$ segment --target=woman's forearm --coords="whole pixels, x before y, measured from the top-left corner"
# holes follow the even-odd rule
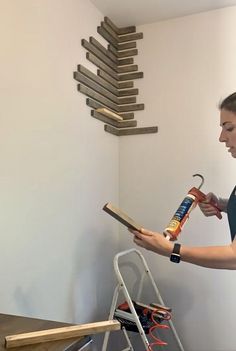
[[[227,213],[227,211],[228,199],[226,198],[219,198],[219,207],[221,211]]]

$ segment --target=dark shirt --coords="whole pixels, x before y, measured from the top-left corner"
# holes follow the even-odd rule
[[[235,193],[236,189],[236,185],[232,192],[229,198],[228,204],[227,207],[227,212],[229,225],[230,229],[231,237],[232,241],[234,240],[236,233],[236,195]]]

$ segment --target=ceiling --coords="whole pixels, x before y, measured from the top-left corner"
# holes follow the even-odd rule
[[[151,23],[169,19],[217,9],[236,5],[236,0],[90,0],[104,15],[109,17],[118,27],[120,26],[139,25]]]

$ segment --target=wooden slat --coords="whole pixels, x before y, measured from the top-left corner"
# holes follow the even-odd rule
[[[126,74],[122,75],[119,75],[119,81],[123,81],[136,79],[143,78],[143,72],[137,72],[135,73]]]
[[[117,113],[119,115],[125,120],[129,120],[134,118],[134,114],[133,112],[123,113],[118,113],[107,106],[89,98],[86,99],[86,104],[90,107],[96,110],[96,109],[105,108],[103,107],[108,108],[113,112]]]
[[[97,57],[90,53],[87,53],[86,56],[87,59],[94,64],[99,68],[100,68],[110,75],[112,77],[117,80],[118,80],[118,74],[112,69],[100,60]]]
[[[96,39],[92,37],[90,37],[89,40],[90,43],[92,44],[105,55],[109,57],[115,64],[119,64],[119,62],[115,55],[109,51],[101,44]]]
[[[115,63],[108,57],[95,47],[95,46],[84,39],[82,39],[81,42],[82,46],[86,49],[91,53],[94,55],[104,63],[117,72],[118,71],[117,64]]]
[[[118,81],[114,79],[108,74],[104,71],[102,70],[98,70],[97,73],[99,77],[103,78],[103,79],[111,84],[118,89],[121,89],[132,88],[134,83],[131,81],[118,82]]]
[[[103,115],[116,121],[121,121],[124,119],[121,116],[116,113],[115,113],[110,110],[106,108],[97,108],[96,111],[97,112]]]
[[[136,89],[131,89],[119,90],[118,92],[118,96],[127,96],[134,95],[138,95],[139,91],[139,90],[135,88]]]
[[[119,90],[117,89],[112,85],[108,82],[98,76],[92,72],[90,71],[80,64],[80,65],[77,66],[78,71],[92,80],[115,95],[118,96],[123,96],[125,95],[121,95]],[[74,77],[77,81],[77,75],[75,71],[74,73]]]
[[[128,58],[116,60],[118,61],[117,65],[118,63],[118,66],[120,66],[132,64],[134,63],[134,58],[130,57]]]
[[[118,105],[129,104],[137,103],[136,102],[136,97],[134,96],[128,96],[130,97],[126,97],[118,98]]]
[[[91,114],[94,118],[98,119],[103,122],[106,123],[107,123],[117,128],[121,128],[136,127],[137,123],[138,122],[134,120],[130,121],[116,121],[105,116],[99,113],[92,109]]]
[[[135,34],[130,34],[119,36],[119,43],[133,41],[141,39],[143,39],[143,33],[133,33]]]
[[[121,106],[123,105],[118,106],[118,111],[116,112],[128,112],[133,111],[144,110],[144,104],[134,104],[132,105],[127,105]]]
[[[91,89],[81,84],[78,84],[78,91],[79,91],[89,97],[93,99],[110,108],[116,112],[119,112],[119,108],[117,104],[111,102],[110,100],[95,92]]]
[[[117,58],[124,58],[132,56],[138,55],[138,50],[136,49],[125,50],[121,51],[117,51],[115,47],[114,49],[114,46],[109,44],[108,46],[108,50],[114,54]]]
[[[71,326],[45,330],[33,332],[19,334],[6,336],[5,341],[6,339],[6,348],[10,348],[46,342],[58,340],[62,340],[71,338],[99,333],[102,333],[108,331],[115,331],[121,329],[120,323],[114,319],[109,321],[104,321],[79,325],[75,326]]]
[[[129,42],[125,43],[118,43],[117,49],[118,51],[130,49],[136,48],[137,44],[136,42]]]
[[[117,73],[124,73],[138,71],[138,65],[126,65],[128,66],[118,67],[116,69]]]
[[[119,112],[119,115],[125,120],[133,119],[134,117],[134,113],[133,112],[129,112],[125,113]]]
[[[112,101],[112,102],[116,104],[120,104],[121,102],[120,98],[110,92],[102,87],[100,85],[89,79],[85,76],[79,72],[76,72],[76,80],[77,80],[91,89],[96,92],[108,99]],[[122,103],[124,103],[130,103],[129,99],[127,102],[126,101]]]
[[[118,42],[103,28],[100,26],[98,27],[97,28],[97,32],[107,41],[115,47],[119,46],[118,45]]]
[[[109,32],[109,34],[117,43],[118,46],[119,38],[119,37],[113,29],[105,22],[101,22],[101,26],[108,34]]]
[[[120,28],[119,28],[106,16],[105,18],[104,16],[104,21],[118,34],[125,34],[132,33],[136,32],[136,28],[135,26],[131,26]]]
[[[105,131],[115,135],[118,136],[134,135],[141,134],[157,133],[158,132],[158,128],[157,126],[149,127],[134,128],[120,129],[114,127],[109,125],[105,125],[104,128]]]

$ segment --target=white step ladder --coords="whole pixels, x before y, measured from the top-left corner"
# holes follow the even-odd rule
[[[143,350],[147,351],[151,351],[151,344],[146,335],[138,316],[123,276],[121,273],[119,263],[121,257],[128,256],[134,254],[138,257],[142,264],[143,270],[140,281],[137,295],[137,299],[141,299],[140,298],[143,288],[145,278],[149,280],[154,292],[156,301],[154,302],[164,307],[165,305],[160,294],[146,262],[142,254],[138,250],[134,249],[130,249],[119,253],[114,257],[114,268],[118,283],[114,291],[112,302],[109,315],[109,320],[114,319],[115,312],[117,307],[118,300],[120,293],[123,293],[131,313],[128,314],[134,322],[136,326],[144,346]],[[167,323],[172,331],[172,332],[178,348],[173,351],[184,351],[183,346],[179,338],[172,321],[170,319]],[[128,345],[127,347],[120,351],[135,351],[133,347],[129,336],[129,332],[122,326],[123,333]],[[108,351],[108,343],[110,335],[109,331],[105,333],[103,342],[102,351]],[[168,348],[161,346],[160,350],[172,351]],[[157,348],[155,345],[155,351]]]

